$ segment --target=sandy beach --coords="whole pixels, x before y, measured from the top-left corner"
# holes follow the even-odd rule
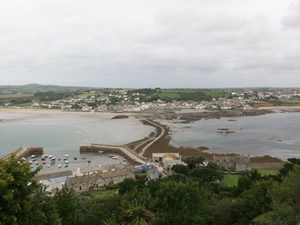
[[[261,110],[270,110],[279,111],[292,112],[296,112],[300,111],[300,106],[274,106],[270,107],[260,107],[256,109]]]
[[[19,108],[21,109],[13,108],[0,108],[0,124],[5,123],[7,123],[15,121],[20,121],[33,118],[37,118],[46,117],[52,115],[77,115],[81,117],[92,118],[94,118],[111,119],[117,115],[119,116],[123,115],[130,116],[134,116],[137,114],[135,113],[125,113],[103,112],[79,112],[65,111],[54,109],[29,109]],[[12,118],[1,117],[1,113],[7,114],[11,114]],[[14,114],[18,115],[19,114],[24,116],[14,118]]]
[[[72,114],[91,115],[98,115],[111,116],[115,116],[116,114],[120,115],[125,114],[134,115],[137,113],[128,112],[130,113],[124,113],[106,112],[82,112],[64,111],[56,109],[33,109],[19,108],[21,109],[15,108],[0,108],[0,113],[15,113],[34,114]]]

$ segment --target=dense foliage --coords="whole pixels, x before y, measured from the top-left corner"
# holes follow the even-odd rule
[[[62,99],[68,97],[72,96],[72,93],[65,93],[50,91],[46,92],[36,92],[34,95],[35,99],[39,101],[53,101]]]
[[[64,190],[58,191],[55,196],[51,197],[47,195],[40,184],[33,179],[37,171],[31,172],[27,163],[12,159],[8,161],[0,161],[0,224],[47,224],[78,225],[125,224],[136,225],[157,224],[162,225],[225,224],[246,224],[259,225],[278,224],[299,225],[300,219],[300,160],[290,159],[277,176],[261,176],[256,170],[243,174],[240,178],[236,187],[230,188],[223,184],[221,170],[214,164],[210,164],[206,167],[201,166],[201,159],[189,158],[189,167],[181,166],[174,166],[171,176],[156,181],[136,180],[128,179],[119,185],[106,190],[96,191],[75,196],[71,191]]]

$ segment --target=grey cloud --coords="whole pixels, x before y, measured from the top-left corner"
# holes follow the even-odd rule
[[[289,6],[288,13],[282,20],[282,24],[284,27],[285,28],[299,29],[300,25],[300,1],[298,0],[297,2]]]
[[[136,1],[129,2],[119,1],[97,1],[61,0],[43,1],[25,0],[20,5],[12,1],[0,2],[0,83],[46,83],[78,85],[122,87],[198,87],[271,86],[277,84],[279,80],[282,85],[300,85],[300,79],[295,78],[295,74],[299,72],[300,44],[298,43],[300,32],[281,30],[271,17],[267,7],[262,11],[260,1],[253,1],[247,9],[237,0],[231,0],[227,2],[202,0],[186,2],[182,0],[150,1]],[[282,21],[296,21],[295,12],[281,10],[283,14],[288,14]],[[292,83],[284,82],[282,77],[294,79]],[[290,5],[291,1],[287,1],[286,6]],[[6,13],[9,8],[13,13]]]

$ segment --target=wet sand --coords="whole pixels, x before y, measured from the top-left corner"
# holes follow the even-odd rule
[[[134,116],[137,113],[127,113],[129,112],[124,113],[104,112],[83,112],[65,111],[54,109],[28,109],[20,108],[22,109],[12,108],[0,108],[0,124],[15,121],[22,121],[22,120],[34,118],[57,114],[72,115],[79,115],[85,117],[101,117],[107,119],[112,119],[117,116],[122,117]],[[1,118],[1,113],[14,114],[23,114],[24,116],[13,118],[5,119],[7,118]]]
[[[261,115],[274,112],[273,110],[300,110],[300,105],[295,107],[271,107],[262,108],[255,110],[243,111],[243,113],[236,111],[232,111],[194,112],[183,113],[177,112],[178,113],[165,114],[166,116],[170,115],[168,118],[172,120],[178,119],[182,122],[187,123],[203,119],[229,117],[254,116]],[[194,156],[202,156],[208,159],[213,159],[213,154],[208,152],[209,148],[204,146],[196,148],[190,147],[177,147],[170,145],[171,138],[169,134],[169,127],[159,124],[165,128],[165,134],[156,142],[148,148],[145,152],[144,156],[148,158],[152,158],[152,153],[156,153],[169,152],[180,153],[183,157]],[[113,118],[116,114],[119,115],[125,114],[125,113],[101,112],[73,112],[57,110],[41,109],[22,109],[0,108],[0,112],[7,113],[16,113],[33,114],[36,116],[40,116],[50,114],[77,114],[81,115],[85,117],[94,116],[102,116],[106,118]],[[283,162],[279,159],[268,156],[266,157],[257,157],[253,158],[255,163],[278,163]],[[127,113],[127,111],[125,115],[144,115],[141,113]],[[154,113],[150,115],[154,120],[158,113]],[[6,122],[8,120],[2,120],[0,123]],[[239,155],[233,153],[228,155]],[[225,155],[223,154],[214,154],[217,155]]]
[[[122,113],[106,112],[82,112],[68,111],[64,111],[57,109],[31,109],[19,108],[21,109],[13,108],[0,108],[0,113],[14,113],[33,114],[71,114],[90,115],[99,115],[112,116],[112,117],[116,115],[125,115],[127,114],[134,115],[137,113],[130,113],[126,112]]]
[[[300,112],[300,106],[272,106],[268,107],[259,107],[258,110],[271,110],[276,111],[291,112]]]
[[[197,148],[189,147],[177,147],[170,145],[171,136],[170,138],[169,133],[170,132],[169,127],[165,125],[159,124],[160,126],[164,127],[165,131],[164,135],[156,142],[152,145],[145,151],[144,156],[148,158],[152,158],[152,153],[178,153],[182,156],[185,157],[198,156],[202,156],[209,160],[212,160],[214,155],[217,156],[229,156],[240,155],[235,153],[224,154],[212,153],[206,152],[210,149],[205,146],[201,146]],[[277,158],[270,156],[263,156],[259,157],[250,157],[250,161],[252,165],[256,168],[273,169],[279,169],[283,167],[284,163],[283,161]],[[158,130],[158,136],[160,131]]]

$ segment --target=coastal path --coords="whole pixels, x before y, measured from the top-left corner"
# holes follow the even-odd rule
[[[137,154],[124,146],[117,145],[113,145],[97,144],[93,144],[93,146],[104,149],[119,149],[122,153],[126,155],[134,161],[135,161],[140,164],[144,165],[147,162],[144,159],[144,157],[142,157]]]
[[[140,152],[139,155],[142,156],[143,156],[145,151],[153,144],[161,138],[162,138],[165,133],[165,128],[149,120],[144,120],[153,126],[157,128],[160,128],[161,130],[160,134],[150,142],[144,147],[143,148]]]

